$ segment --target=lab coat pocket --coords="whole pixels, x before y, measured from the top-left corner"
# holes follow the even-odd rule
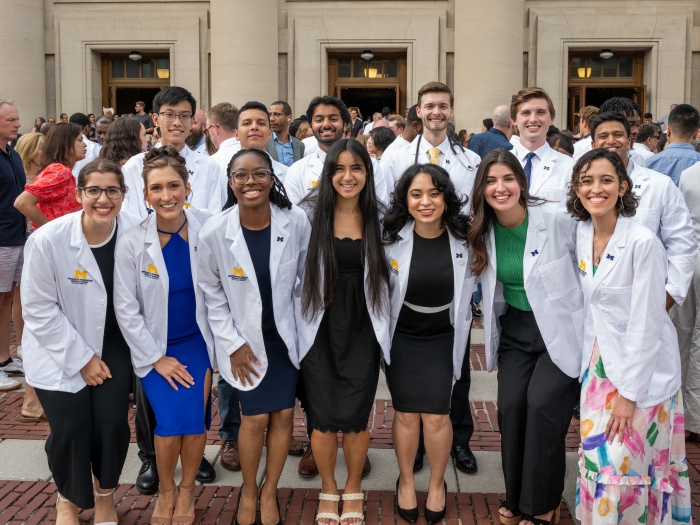
[[[573,263],[570,256],[568,254],[558,260],[539,266],[538,270],[549,300],[555,300],[565,296],[568,292],[577,288],[580,286],[579,281],[574,272]]]
[[[629,317],[631,308],[632,285],[624,287],[600,287],[600,295],[601,301],[610,316],[610,322],[620,326],[626,326],[630,321]]]
[[[656,232],[658,228],[660,219],[660,213],[658,209],[654,208],[650,208],[640,209],[638,208],[635,215],[633,220],[638,223],[648,228],[654,232]]]
[[[281,286],[282,291],[285,295],[294,289],[295,283],[296,285],[298,257],[296,257],[292,260],[280,265],[278,270],[279,280],[279,286]]]

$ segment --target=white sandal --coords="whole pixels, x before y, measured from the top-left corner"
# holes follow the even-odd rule
[[[341,517],[337,514],[329,512],[319,512],[316,516],[315,524],[316,522],[317,524],[319,519],[328,519],[334,521],[339,525],[340,525]],[[341,498],[339,494],[331,494],[319,493],[319,501],[328,501],[339,502]]]
[[[97,497],[103,497],[112,496],[114,493],[116,489],[112,489],[109,493],[102,494],[95,491],[94,490],[94,495]],[[95,523],[95,525],[118,525],[118,523],[113,521],[111,522],[105,522]],[[116,513],[116,509],[115,507],[115,511]]]
[[[354,525],[358,525],[364,522],[364,514],[360,512],[349,512],[343,513],[340,517],[340,522],[347,519],[359,519],[362,520]],[[364,493],[352,493],[346,494],[345,492],[342,496],[343,501],[347,501],[360,500],[364,501],[365,496]]]

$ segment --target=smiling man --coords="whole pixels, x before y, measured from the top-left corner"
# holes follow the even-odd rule
[[[345,127],[350,121],[350,114],[345,104],[340,99],[329,96],[315,97],[309,105],[306,114],[312,129],[314,137],[318,144],[318,148],[290,167],[284,183],[289,198],[294,204],[298,204],[318,183],[328,151],[332,145],[343,137]],[[388,198],[389,188],[378,171],[376,161],[373,160],[376,192],[379,199],[385,202]]]
[[[555,118],[554,106],[547,92],[539,87],[524,88],[512,97],[511,106],[511,115],[519,131],[519,142],[516,142],[512,152],[522,164],[527,177],[529,190],[532,195],[550,200],[564,202],[574,163],[572,159],[552,149],[547,142],[547,132]]]
[[[256,149],[262,151],[266,151],[266,147],[271,137],[270,118],[267,107],[263,104],[254,100],[243,105],[238,112],[236,124],[235,135],[240,142],[241,149]],[[283,183],[288,170],[288,167],[271,158],[275,174]]]
[[[304,157],[305,145],[300,141],[289,134],[289,126],[293,119],[291,108],[287,102],[281,101],[276,101],[269,107],[270,126],[272,133],[272,138],[267,142],[266,149],[269,155],[275,160],[289,167],[295,162]]]
[[[641,166],[627,155],[631,142],[630,129],[627,117],[617,112],[605,112],[598,115],[593,121],[590,129],[594,148],[604,148],[619,155],[626,167],[633,184],[633,191],[639,199],[639,204],[632,220],[645,226],[655,233],[663,244],[668,260],[668,272],[666,277],[667,311],[675,303],[682,305],[685,300],[693,274],[698,247],[695,232],[689,212],[682,194],[670,178],[654,170]]]
[[[191,188],[191,194],[186,205],[216,213],[221,211],[225,197],[225,183],[221,176],[221,171],[218,164],[206,155],[197,154],[185,145],[189,134],[196,109],[196,101],[189,91],[177,86],[171,86],[159,92],[153,101],[155,124],[160,130],[162,146],[174,146],[186,162]],[[145,218],[148,213],[148,206],[143,197],[144,185],[142,175],[145,152],[131,158],[122,168],[128,189],[123,205],[124,209],[135,215]]]

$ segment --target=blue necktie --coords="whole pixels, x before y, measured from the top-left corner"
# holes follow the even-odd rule
[[[524,171],[526,175],[527,180],[528,188],[530,187],[532,167],[532,158],[536,156],[535,152],[530,152],[525,156],[526,162],[524,167]]]

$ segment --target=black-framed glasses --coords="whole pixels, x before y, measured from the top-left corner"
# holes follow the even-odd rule
[[[262,184],[267,182],[270,178],[272,171],[265,169],[259,169],[252,172],[248,172],[244,170],[236,170],[231,173],[231,176],[236,184],[241,185],[245,185],[252,175],[254,182]]]
[[[181,123],[186,124],[192,122],[193,114],[177,114],[170,112],[162,112],[157,114],[163,117],[163,119],[166,123],[170,123],[174,122],[176,118],[179,118]]]
[[[86,197],[93,200],[99,199],[99,198],[104,191],[110,200],[117,200],[123,196],[125,189],[118,187],[109,187],[105,189],[95,186],[91,186],[89,187],[78,187],[79,190],[83,191]]]

